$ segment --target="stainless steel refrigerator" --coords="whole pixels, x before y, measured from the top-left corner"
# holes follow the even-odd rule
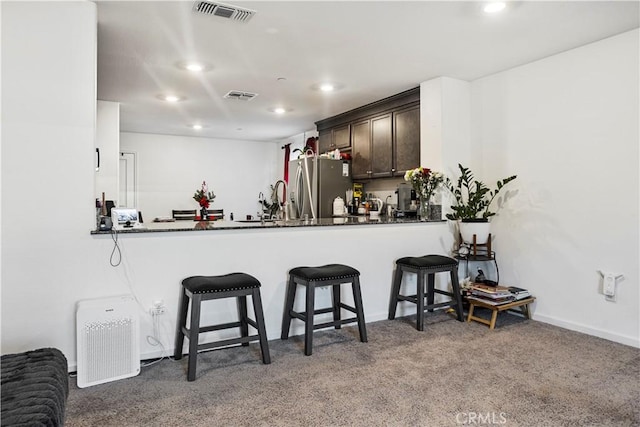
[[[341,160],[311,157],[289,161],[289,202],[292,206],[290,212],[294,213],[297,218],[305,218],[305,214],[309,219],[318,218],[329,218],[333,216],[333,202],[336,197],[346,198],[346,191],[352,189],[352,177],[349,163]],[[345,205],[349,202],[345,199]]]

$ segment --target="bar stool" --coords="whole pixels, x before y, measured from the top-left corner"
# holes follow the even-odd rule
[[[417,330],[424,331],[424,310],[432,311],[436,308],[448,306],[455,309],[458,321],[463,321],[462,302],[457,274],[458,260],[446,256],[438,255],[427,255],[420,257],[406,257],[396,260],[396,267],[392,287],[392,292],[389,309],[389,320],[395,319],[397,305],[399,301],[407,301],[417,304]],[[404,272],[417,273],[417,295],[400,295],[400,288]],[[449,292],[435,288],[435,273],[449,272],[451,279],[453,292]],[[451,297],[451,300],[439,303],[434,303],[434,293],[442,294]],[[427,305],[425,305],[425,274],[427,278]]]
[[[282,341],[288,339],[292,317],[305,321],[305,337],[304,354],[308,356],[312,354],[313,330],[333,326],[339,330],[343,324],[358,322],[360,342],[367,342],[366,330],[359,279],[359,271],[349,266],[338,264],[330,264],[325,266],[315,267],[298,267],[290,270],[283,316],[281,337]],[[328,286],[332,285],[332,307],[315,310],[315,293],[316,287]],[[306,286],[306,303],[304,312],[295,312],[293,308],[297,285]],[[351,283],[353,292],[354,307],[342,303],[340,299],[340,284]],[[333,312],[333,321],[314,325],[314,315]],[[355,313],[356,317],[341,320],[341,308]]]
[[[182,350],[185,336],[189,340],[187,380],[195,381],[197,354],[199,350],[217,348],[237,344],[248,346],[251,341],[260,341],[263,364],[270,364],[270,359],[260,293],[261,283],[253,276],[243,273],[233,273],[219,276],[192,276],[183,280],[180,301],[174,355],[174,360],[179,360],[183,357]],[[236,297],[239,317],[239,321],[202,327],[200,325],[201,302],[209,300],[225,298]],[[201,344],[197,343],[200,333],[240,327],[240,337]],[[254,309],[255,320],[250,319],[247,314],[247,296],[251,296]],[[191,301],[190,327],[186,329],[187,312]],[[259,335],[249,335],[248,325],[256,329]]]

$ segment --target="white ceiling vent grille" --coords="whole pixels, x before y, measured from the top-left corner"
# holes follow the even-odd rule
[[[249,101],[255,98],[259,94],[241,91],[232,90],[230,91],[224,95],[224,98],[241,100],[244,101]]]
[[[226,4],[207,1],[196,1],[193,8],[194,12],[206,15],[211,15],[233,20],[243,22],[247,22],[252,18],[256,11]]]

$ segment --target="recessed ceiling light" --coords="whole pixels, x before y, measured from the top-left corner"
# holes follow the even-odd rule
[[[194,124],[190,126],[192,127],[191,128],[195,130],[200,130],[204,127],[200,124]]]
[[[173,103],[185,100],[187,98],[185,97],[184,97],[172,94],[163,94],[161,95],[157,95],[158,99],[163,100],[163,101]]]
[[[281,106],[275,106],[277,107],[272,107],[267,110],[278,115],[279,115],[293,111],[293,110],[294,109]]]
[[[181,61],[176,63],[176,66],[181,69],[187,70],[193,72],[201,72],[210,70],[212,67],[211,65],[204,62],[198,61]]]
[[[312,87],[313,90],[321,91],[326,93],[335,91],[340,89],[344,86],[343,85],[339,83],[326,81],[327,82],[323,82],[315,84]]]
[[[503,2],[490,2],[485,5],[483,9],[485,13],[490,13],[488,14],[497,13],[505,9],[507,3]]]
[[[186,66],[186,68],[187,70],[197,72],[202,71],[204,68],[204,66],[198,63],[191,63]]]

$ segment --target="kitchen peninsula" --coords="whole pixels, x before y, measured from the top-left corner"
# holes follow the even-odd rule
[[[352,225],[378,225],[401,224],[408,224],[432,222],[444,222],[440,220],[421,221],[416,218],[389,218],[385,216],[376,218],[365,216],[347,216],[343,217],[321,218],[315,220],[311,219],[305,220],[251,220],[229,221],[222,220],[216,221],[190,221],[156,222],[147,223],[143,224],[139,227],[121,228],[116,231],[119,233],[142,233],[182,231],[228,230],[272,228],[285,228],[318,227]],[[103,231],[95,230],[90,234],[108,234],[112,231]]]
[[[347,222],[335,225],[332,218],[317,221],[264,224],[227,221],[214,221],[210,230],[192,229],[199,223],[189,222],[148,224],[148,229],[120,232],[115,237],[109,232],[91,232],[96,251],[103,255],[96,265],[96,271],[111,283],[105,295],[134,293],[144,307],[150,306],[153,300],[163,300],[168,310],[161,320],[162,339],[167,351],[171,354],[180,286],[184,278],[196,275],[217,275],[235,272],[246,272],[260,280],[267,334],[270,340],[279,338],[288,270],[298,266],[316,266],[334,263],[347,264],[359,270],[366,323],[387,318],[390,289],[395,261],[404,256],[450,253],[453,245],[453,234],[449,221],[424,222],[404,219],[358,222],[359,218],[335,218]],[[209,318],[202,320],[213,323],[236,315],[237,308],[234,301],[210,301],[218,306],[216,310],[207,311]],[[157,357],[160,350],[141,340],[141,358]],[[327,289],[315,294],[318,307],[330,305],[331,292]],[[409,303],[399,305],[398,317],[413,313]],[[292,335],[303,334],[303,323],[293,321]],[[113,237],[117,238],[117,244],[121,252],[122,263],[112,256],[115,244]],[[404,286],[415,286],[415,277],[407,276]],[[438,286],[446,287],[446,277],[437,277]],[[343,296],[347,303],[352,296],[346,291]],[[150,322],[147,316],[141,316],[141,322]],[[221,330],[220,337],[228,338]],[[117,266],[109,267],[110,260]],[[295,304],[304,304],[303,298]]]

